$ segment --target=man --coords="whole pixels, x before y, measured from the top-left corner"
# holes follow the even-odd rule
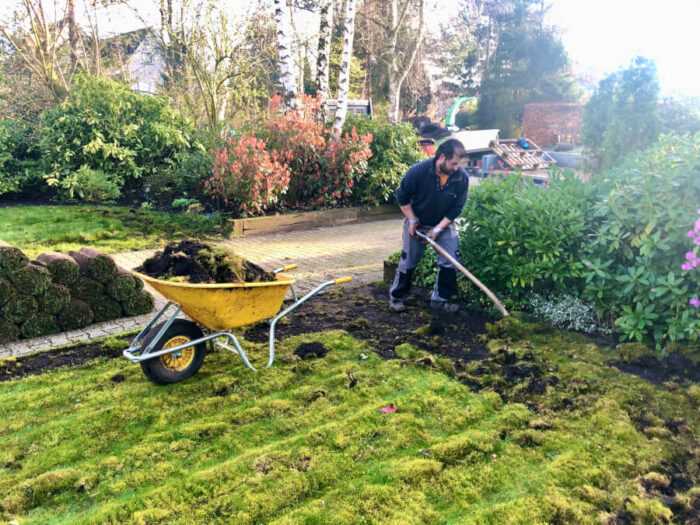
[[[453,221],[460,215],[466,201],[468,190],[468,175],[459,167],[465,153],[462,143],[455,139],[449,139],[440,145],[436,152],[435,157],[418,163],[411,167],[404,176],[396,192],[396,196],[401,210],[405,217],[403,229],[403,244],[401,256],[395,277],[390,290],[390,310],[400,312],[406,309],[404,300],[410,291],[413,271],[422,257],[426,246],[415,233],[420,230],[435,241],[453,257],[457,257],[458,235]],[[445,258],[438,255],[438,273],[435,286],[431,295],[431,307],[455,313],[459,306],[449,302],[457,291],[456,270]]]

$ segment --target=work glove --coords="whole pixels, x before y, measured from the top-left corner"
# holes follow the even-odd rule
[[[442,228],[437,227],[433,227],[427,234],[427,235],[431,240],[436,241],[441,232],[443,231]]]

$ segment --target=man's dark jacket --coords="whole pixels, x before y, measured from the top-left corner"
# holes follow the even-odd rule
[[[396,193],[396,197],[400,206],[410,204],[421,225],[430,227],[435,226],[445,217],[452,221],[460,215],[467,198],[469,182],[468,175],[463,169],[459,169],[450,176],[444,188],[440,188],[439,178],[436,173],[435,166],[435,159],[431,157],[414,165],[406,172]]]

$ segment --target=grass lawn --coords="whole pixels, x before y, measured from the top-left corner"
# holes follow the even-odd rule
[[[600,523],[619,515],[630,519],[623,523],[666,523],[671,513],[656,490],[670,483],[661,470],[699,453],[688,445],[700,429],[697,386],[657,386],[608,366],[611,355],[583,338],[557,333],[543,334],[509,342],[493,339],[487,344],[495,357],[505,350],[530,363],[537,363],[559,379],[535,396],[512,390],[513,399],[522,394],[523,403],[507,402],[491,388],[474,392],[455,378],[452,363],[402,344],[398,349],[400,359],[384,360],[359,341],[340,331],[301,335],[281,342],[279,364],[256,374],[244,369],[234,356],[217,352],[209,355],[200,373],[188,381],[167,387],[155,387],[142,376],[140,368],[121,360],[100,359],[80,368],[58,370],[0,384],[0,519],[39,524],[122,523],[427,524],[487,524]],[[330,351],[324,358],[300,362],[291,353],[300,342],[321,341]],[[687,511],[698,496],[686,486],[675,498]],[[670,418],[683,419],[682,430],[670,431],[665,425]],[[485,374],[477,361],[460,373]],[[393,402],[399,410],[382,414],[378,409]]]
[[[134,209],[112,206],[64,205],[0,206],[0,239],[18,247],[32,257],[42,252],[54,250],[61,251],[76,249],[87,244],[106,253],[152,248],[168,240],[190,236],[200,238],[223,234],[225,229],[225,222],[222,218]]]

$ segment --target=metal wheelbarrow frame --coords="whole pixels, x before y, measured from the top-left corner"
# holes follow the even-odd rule
[[[324,282],[298,299],[293,287],[295,280],[281,272],[295,269],[296,265],[292,264],[273,270],[277,280],[271,282],[251,283],[205,284],[177,283],[157,279],[135,272],[135,276],[145,281],[162,294],[169,301],[134,338],[129,347],[123,351],[123,356],[133,363],[139,363],[150,380],[159,384],[167,384],[177,382],[195,374],[201,366],[204,355],[203,345],[209,343],[238,355],[247,368],[256,371],[232,329],[245,326],[269,319],[269,352],[266,368],[272,367],[275,356],[275,328],[278,321],[330,286],[350,282],[353,277],[345,277]],[[149,372],[149,362],[167,356],[170,361],[177,362],[185,354],[190,355],[186,351],[194,346],[194,352],[200,351],[201,355],[191,372],[167,377]],[[171,337],[165,344],[162,340],[170,327],[185,326],[192,333],[201,333],[201,337],[191,339],[187,335]],[[279,311],[290,287],[294,298],[293,304]],[[186,314],[194,321],[188,321],[178,317],[182,313]],[[170,346],[158,347],[171,342]],[[162,319],[162,324],[155,326]]]

